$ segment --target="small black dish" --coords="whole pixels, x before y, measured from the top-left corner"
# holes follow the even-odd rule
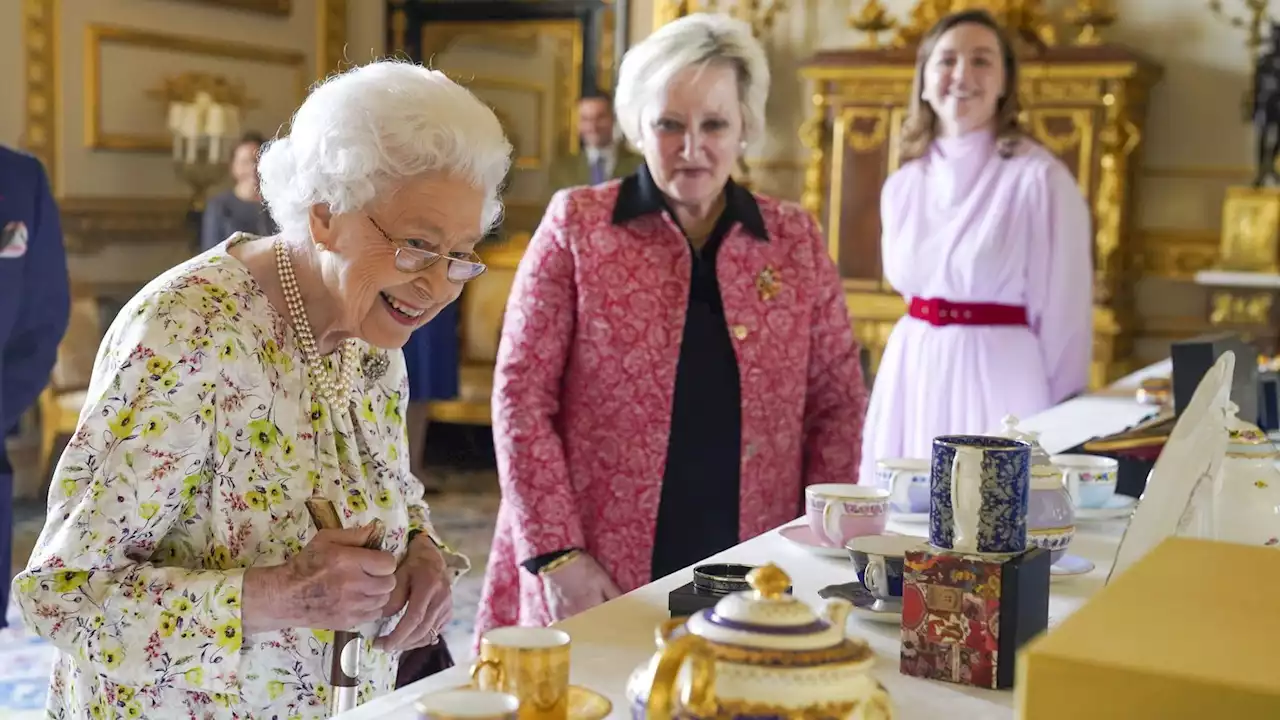
[[[738,564],[717,563],[697,566],[693,569],[694,587],[700,591],[721,594],[726,594],[744,591],[751,589],[746,579],[747,574],[754,570],[753,566]]]

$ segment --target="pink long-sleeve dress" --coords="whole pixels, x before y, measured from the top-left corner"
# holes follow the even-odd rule
[[[861,477],[872,478],[879,458],[930,458],[932,439],[942,434],[995,432],[1006,413],[1024,417],[1043,410],[1086,388],[1092,347],[1092,246],[1089,209],[1069,169],[1044,148],[1030,140],[1020,141],[1012,158],[1000,157],[992,134],[984,131],[936,141],[924,156],[906,163],[886,181],[881,198],[883,268],[888,282],[905,298],[941,299],[955,303],[994,303],[1026,307],[1027,326],[934,325],[908,315],[899,321],[890,336],[875,381],[863,437]]]

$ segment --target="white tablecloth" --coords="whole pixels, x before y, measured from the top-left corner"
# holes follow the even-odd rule
[[[685,569],[557,625],[572,636],[571,681],[607,695],[614,704],[613,718],[629,717],[624,694],[628,676],[654,653],[654,628],[667,617],[668,592],[691,581],[691,570]],[[904,676],[897,671],[900,645],[898,626],[867,621],[855,616],[849,620],[848,632],[867,639],[879,658],[873,672],[893,697],[898,719],[905,720],[1013,718],[1013,691],[990,691]],[[1045,449],[1054,453],[1099,435],[1124,429],[1150,414],[1153,410],[1114,393],[1076,398],[1024,422],[1023,428],[1041,431]],[[756,565],[774,561],[792,577],[795,595],[818,608],[825,602],[817,594],[822,587],[857,580],[848,560],[817,556],[788,542],[774,530],[707,559],[713,562],[735,562]],[[1103,585],[1123,529],[1121,521],[1080,525],[1069,552],[1092,560],[1096,566],[1088,575],[1055,581],[1051,587],[1050,626],[1074,610]],[[423,694],[467,684],[468,662],[341,715],[342,720],[410,720],[415,717],[412,703]],[[1114,387],[1135,387],[1142,378],[1169,372],[1165,362],[1121,379]],[[927,527],[891,522],[891,531],[925,536]],[[469,648],[454,649],[461,658],[467,656]]]

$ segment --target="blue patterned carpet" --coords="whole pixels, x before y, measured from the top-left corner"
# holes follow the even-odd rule
[[[451,472],[445,480],[446,493],[429,499],[432,507],[432,519],[443,537],[472,561],[472,571],[460,580],[454,591],[454,617],[444,636],[457,663],[462,664],[470,661],[471,635],[498,506],[496,476],[491,469],[461,472]],[[50,666],[55,655],[52,646],[24,630],[14,608],[8,609],[9,628],[0,632],[0,717],[4,720],[38,720],[42,718]],[[33,541],[42,523],[41,517],[28,510],[26,517],[18,517],[16,533],[20,543],[24,537]]]

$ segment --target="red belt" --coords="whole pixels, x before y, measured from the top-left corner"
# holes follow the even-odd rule
[[[1013,326],[1026,326],[1028,322],[1025,307],[990,303],[955,303],[939,299],[913,298],[910,303],[908,314],[912,317],[925,321],[935,326],[956,325]]]

